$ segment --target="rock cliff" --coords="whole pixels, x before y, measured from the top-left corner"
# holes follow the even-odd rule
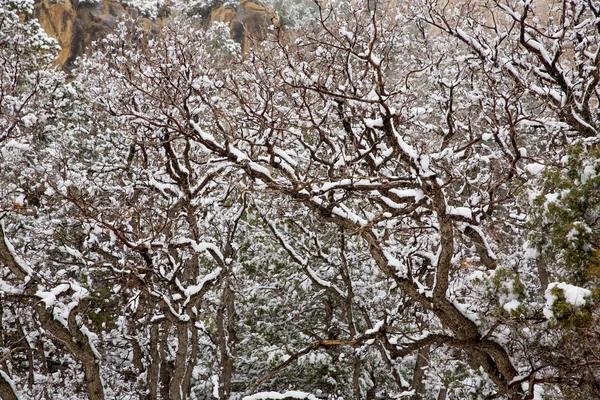
[[[258,42],[266,39],[268,32],[270,26],[278,26],[278,22],[276,14],[264,5],[251,0],[249,1],[242,1],[236,6],[222,5],[211,10],[209,24],[216,21],[229,23],[232,39],[239,43],[242,47],[242,52],[247,53],[248,49]]]
[[[137,20],[139,25],[148,30],[155,32],[159,31],[163,20],[168,14],[168,8],[159,11],[158,15],[152,20],[141,14],[137,8],[128,6],[120,1],[106,0],[93,1],[65,0],[37,0],[35,6],[35,16],[47,33],[57,39],[62,49],[57,61],[68,69],[76,58],[83,53],[93,41],[101,38],[113,29],[117,20],[125,14]]]
[[[85,51],[93,41],[100,39],[113,29],[118,19],[127,15],[137,21],[138,25],[150,32],[158,33],[170,13],[170,7],[166,6],[159,10],[151,17],[136,8],[117,0],[101,0],[91,1],[69,0],[36,0],[35,9],[35,16],[48,34],[57,39],[61,48],[57,62],[63,65],[66,69],[70,69],[75,59]],[[224,5],[217,0],[210,9],[205,22],[209,24],[216,21],[229,23],[233,39],[241,45],[245,53],[253,44],[266,38],[269,26],[278,23],[275,13],[257,1],[242,1],[236,5]]]

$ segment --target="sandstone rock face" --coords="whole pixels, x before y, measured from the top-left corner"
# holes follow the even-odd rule
[[[250,48],[254,46],[259,42],[265,40],[269,32],[269,26],[279,26],[277,18],[274,12],[265,6],[254,1],[242,1],[236,7],[228,6],[221,6],[213,9],[210,15],[210,23],[218,21],[228,23],[231,31],[232,39],[241,44],[243,53],[247,53]]]
[[[86,50],[93,41],[100,39],[113,29],[119,18],[125,15],[137,19],[138,23],[143,29],[153,32],[159,33],[164,15],[153,21],[147,18],[139,18],[139,11],[135,8],[127,6],[118,1],[112,0],[87,1],[71,0],[36,0],[34,16],[39,20],[40,24],[48,34],[57,39],[61,48],[57,62],[67,69],[71,68],[74,60]]]
[[[57,39],[61,48],[57,62],[69,70],[76,58],[85,52],[93,41],[100,39],[112,30],[119,19],[125,16],[129,16],[137,21],[138,26],[147,31],[155,33],[159,32],[168,13],[167,7],[154,20],[142,16],[139,10],[133,7],[129,7],[118,0],[36,0],[35,9],[35,16],[48,34]],[[269,32],[269,27],[278,23],[275,13],[271,10],[257,1],[242,0],[237,6],[229,6],[219,5],[218,0],[210,13],[209,23],[217,21],[228,23],[234,40],[241,44],[244,54],[250,48],[266,38]]]

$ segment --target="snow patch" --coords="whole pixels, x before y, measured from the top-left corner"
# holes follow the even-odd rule
[[[508,312],[511,313],[512,311],[517,309],[521,304],[518,300],[514,299],[504,304],[503,308]]]
[[[534,175],[536,175],[542,171],[545,167],[545,165],[538,163],[533,163],[525,166],[525,170],[531,174]]]
[[[548,285],[544,295],[546,300],[546,304],[543,311],[546,318],[550,319],[554,317],[552,310],[552,307],[554,303],[559,297],[553,293],[553,289],[557,288],[562,290],[566,302],[576,307],[585,306],[592,294],[590,290],[562,282],[553,282]]]
[[[455,207],[449,206],[447,210],[447,214],[451,215],[460,216],[468,219],[472,219],[473,218],[471,209],[466,207]]]
[[[385,321],[381,320],[377,322],[373,328],[369,329],[365,332],[365,335],[370,335],[379,332]]]
[[[253,395],[243,397],[242,400],[273,400],[294,399],[315,400],[319,400],[315,396],[309,393],[298,391],[288,391],[284,393],[272,392],[265,392],[257,393]]]

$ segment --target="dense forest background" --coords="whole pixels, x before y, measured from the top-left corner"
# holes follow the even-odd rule
[[[79,21],[79,39],[60,49],[61,27],[70,21],[68,8],[54,25],[42,19],[57,3],[35,3],[31,0],[0,0],[0,398],[5,399],[438,399],[595,399],[600,393],[599,281],[600,277],[600,3],[592,0],[380,1],[335,0],[315,1],[133,3],[69,2],[69,7],[90,17]]]

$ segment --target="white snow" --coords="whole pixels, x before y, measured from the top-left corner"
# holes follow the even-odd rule
[[[404,391],[398,395],[398,398],[408,397],[410,396],[414,396],[416,392],[416,389],[411,389],[413,390]]]
[[[379,119],[365,119],[364,121],[365,125],[369,128],[383,127],[383,121],[380,117]]]
[[[525,166],[525,170],[530,173],[530,174],[535,175],[541,172],[545,167],[545,165],[538,163],[533,163]]]
[[[209,142],[215,142],[215,140],[214,136],[207,132],[202,129],[198,124],[191,120],[190,119],[190,124],[192,125],[194,129],[200,136],[202,140]]]
[[[241,399],[243,400],[272,400],[295,399],[314,400],[318,400],[318,398],[311,394],[299,391],[288,391],[284,393],[272,392],[261,392],[250,396],[246,396]]]
[[[468,304],[464,304],[460,303],[455,300],[451,301],[455,307],[467,318],[479,326],[481,322],[478,313],[471,310],[470,306]]]
[[[401,262],[389,252],[386,250],[384,250],[384,254],[388,262],[388,265],[396,270],[399,276],[403,278],[407,278],[407,272]]]
[[[102,358],[101,354],[98,351],[94,343],[98,342],[98,338],[99,339],[97,334],[91,331],[84,325],[82,325],[80,329],[80,330],[88,339],[88,343],[91,350],[97,360],[101,360]]]
[[[7,384],[11,387],[13,393],[16,395],[17,399],[18,400],[22,399],[21,398],[18,393],[16,386],[13,381],[5,372],[0,369],[0,377],[2,377]]]
[[[89,291],[75,282],[60,284],[49,291],[39,290],[34,295],[42,299],[41,301],[45,303],[47,308],[52,308],[53,318],[67,328],[69,315],[72,310],[79,305],[79,302],[83,299],[89,296]],[[58,300],[60,295],[68,291],[72,289],[73,293],[68,304]]]
[[[475,231],[482,240],[487,252],[488,256],[493,260],[498,260],[498,258],[494,252],[491,248],[486,236],[481,228],[477,226],[469,224],[465,224],[467,225],[474,231]]]
[[[28,275],[32,275],[32,270],[17,254],[13,246],[5,235],[2,235],[6,247],[12,256],[14,260],[24,273]],[[5,229],[4,226],[3,221],[0,221],[0,232],[4,233]]]
[[[452,215],[454,215],[464,217],[468,219],[472,219],[472,212],[470,208],[464,207],[455,207],[449,206],[447,209],[447,214]]]
[[[218,375],[212,375],[211,377],[211,381],[213,385],[213,391],[212,393],[215,398],[220,399],[218,390],[219,386],[219,379]]]
[[[25,200],[25,196],[23,194],[19,194],[14,200],[14,204],[22,207],[24,204]]]
[[[332,213],[338,216],[349,220],[354,223],[360,225],[365,226],[369,223],[367,221],[348,209],[347,207],[342,204],[339,206],[334,207],[331,211]]]
[[[524,256],[527,259],[535,259],[539,257],[540,253],[538,249],[534,247],[531,247],[531,242],[527,241],[523,244]]]
[[[252,160],[249,164],[250,168],[254,171],[265,176],[269,178],[271,178],[271,174],[269,170],[265,167],[255,162],[252,162]],[[239,157],[238,160],[239,162]]]
[[[216,255],[219,259],[219,261],[223,261],[224,257],[219,248],[215,244],[206,242],[199,243],[191,239],[187,238],[179,238],[172,241],[173,244],[190,244],[194,251],[199,253],[207,251],[210,251]]]
[[[559,196],[559,193],[550,193],[545,195],[546,201],[548,203],[552,203],[557,201]]]
[[[295,167],[298,165],[297,161],[292,158],[292,155],[289,154],[283,150],[278,148],[274,148],[274,153],[286,162],[293,167]]]
[[[596,171],[596,167],[593,165],[586,165],[583,172],[581,176],[581,183],[585,183],[591,179],[595,178],[597,175]]]
[[[508,312],[511,313],[512,311],[517,309],[521,304],[518,300],[514,299],[504,304],[503,308]]]
[[[419,189],[402,189],[404,190],[396,189],[391,189],[390,192],[401,198],[410,197],[414,197],[415,201],[420,201],[423,197],[424,199],[425,195],[423,191]]]
[[[34,114],[28,114],[22,117],[23,124],[25,125],[25,127],[29,128],[35,125],[36,124],[38,119],[36,115]]]
[[[554,282],[549,284],[545,292],[545,297],[550,306],[558,298],[552,294],[552,289],[557,288],[561,289],[564,293],[565,299],[567,302],[575,306],[584,306],[587,302],[586,298],[591,297],[591,291],[587,289],[579,287],[562,282]]]
[[[544,294],[546,301],[545,307],[543,311],[545,316],[549,319],[553,317],[552,307],[554,303],[558,298],[553,292],[553,289],[557,288],[562,290],[566,302],[576,307],[580,307],[585,305],[592,294],[590,290],[562,282],[551,282],[548,286]]]
[[[70,285],[68,283],[64,283],[59,285],[53,289],[47,292],[45,291],[38,291],[34,294],[41,299],[45,303],[47,308],[54,306],[58,296],[62,293],[70,289]]]
[[[242,162],[240,161],[248,160],[248,156],[235,147],[233,145],[229,144],[228,149],[229,152],[236,157],[237,162]]]
[[[23,290],[21,289],[16,288],[9,284],[0,280],[0,293],[10,294],[15,295],[19,295],[23,293]]]
[[[32,147],[31,146],[27,144],[21,143],[13,139],[9,139],[4,145],[4,148],[10,148],[24,151],[28,150]]]
[[[221,272],[221,268],[218,268],[213,271],[205,276],[197,285],[189,286],[184,290],[184,294],[187,298],[185,302],[184,301],[184,306],[189,302],[189,298],[194,295],[200,292],[206,283],[217,279]]]
[[[369,329],[365,332],[365,335],[370,335],[379,332],[384,323],[384,322],[382,319],[375,324],[373,328]]]

